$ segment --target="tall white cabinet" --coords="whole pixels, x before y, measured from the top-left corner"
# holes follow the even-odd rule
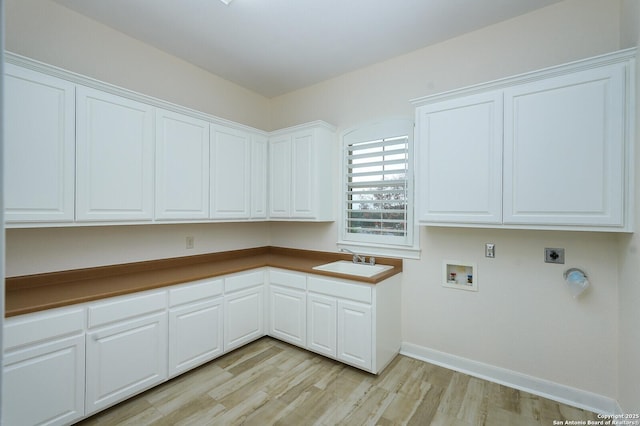
[[[334,198],[336,169],[336,143],[335,130],[332,126],[320,121],[310,123],[280,130],[272,133],[269,142],[269,181],[270,219],[283,219],[325,221],[334,220],[335,214]]]
[[[416,100],[416,157],[418,222],[425,225],[497,227],[525,229],[553,229],[626,232],[633,230],[633,147],[631,143],[633,130],[634,50],[624,51],[486,84]]]
[[[76,136],[77,156],[77,189],[76,198],[77,220],[82,221],[149,221],[153,219],[153,173],[154,147],[153,108],[149,105],[87,87],[77,86],[77,132]]]
[[[5,121],[4,169],[5,173],[5,217],[8,222],[72,222],[74,218],[75,166],[75,85],[67,81],[7,63],[5,67]]]

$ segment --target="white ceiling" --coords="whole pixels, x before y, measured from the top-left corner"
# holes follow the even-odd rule
[[[54,0],[60,4],[267,97],[273,97],[475,30],[560,1],[556,0],[235,0],[228,6],[217,0]]]

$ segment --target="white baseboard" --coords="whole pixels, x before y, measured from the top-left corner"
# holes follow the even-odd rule
[[[404,355],[476,377],[520,390],[568,405],[602,414],[622,414],[619,403],[614,399],[590,392],[571,387],[506,369],[468,359],[409,343],[403,342],[400,353]]]

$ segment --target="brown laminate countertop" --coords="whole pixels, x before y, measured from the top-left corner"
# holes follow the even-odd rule
[[[377,263],[395,267],[369,278],[315,270],[313,267],[337,260],[350,260],[351,256],[337,253],[270,247],[261,247],[249,249],[125,264],[6,278],[5,316],[7,317],[80,303],[137,292],[269,266],[307,273],[311,273],[373,284],[380,282],[402,271],[402,260],[390,258],[377,258]]]

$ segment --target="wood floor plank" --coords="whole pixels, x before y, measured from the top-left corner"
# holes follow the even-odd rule
[[[213,426],[220,425],[281,426],[392,425],[425,426],[430,425],[457,426],[550,425],[555,420],[580,420],[597,419],[596,414],[400,355],[393,360],[381,375],[376,376],[271,338],[263,338],[230,353],[80,422],[81,426],[120,426],[124,425],[147,426]]]

